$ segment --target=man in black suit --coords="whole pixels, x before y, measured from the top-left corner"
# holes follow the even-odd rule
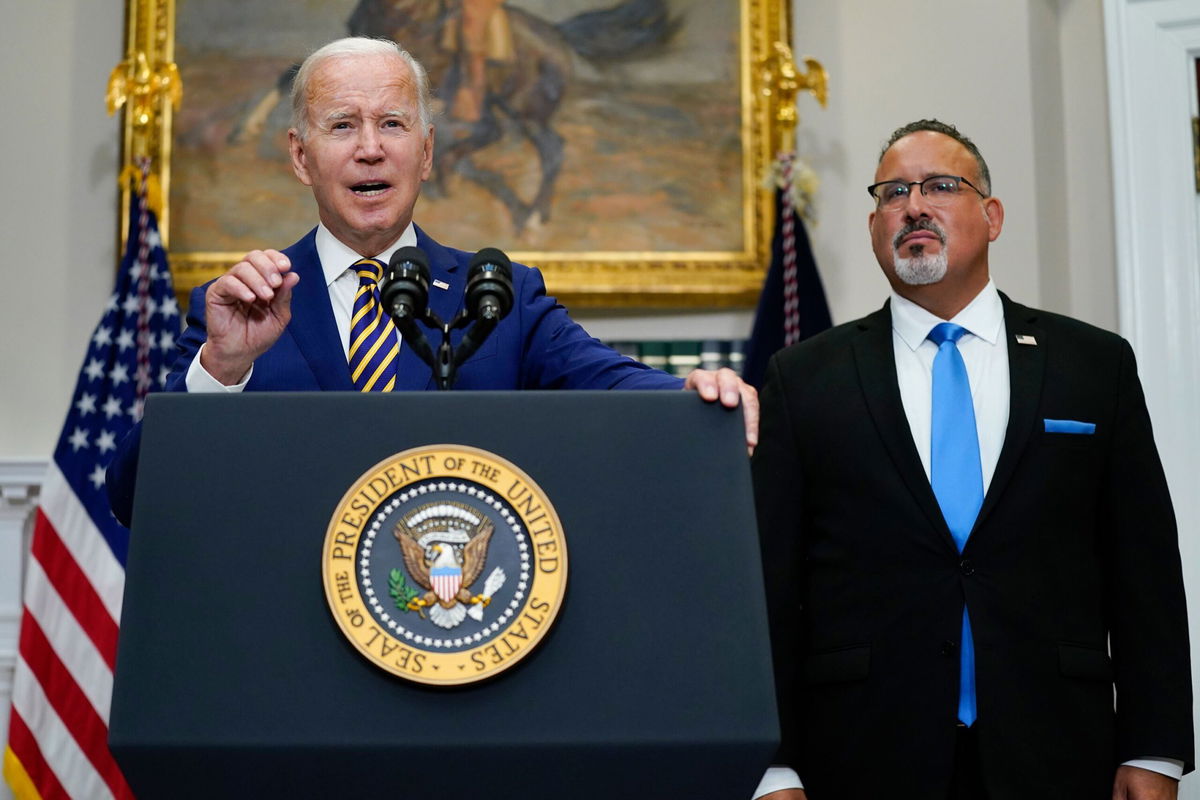
[[[761,441],[753,459],[783,738],[778,762],[799,774],[772,768],[759,793],[773,800],[809,796],[814,800],[985,798],[989,800],[1076,800],[1174,798],[1180,775],[1192,769],[1193,743],[1188,633],[1175,521],[1131,349],[1122,338],[1072,319],[1022,306],[999,294],[989,278],[988,246],[1001,232],[1004,214],[979,149],[950,125],[924,119],[897,130],[883,150],[872,187],[871,240],[893,294],[882,310],[779,352],[771,361],[762,395]]]

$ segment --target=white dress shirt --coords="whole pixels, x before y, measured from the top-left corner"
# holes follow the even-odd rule
[[[966,367],[974,407],[985,495],[990,486],[1004,441],[1010,410],[1010,391],[1007,336],[1002,301],[991,279],[968,305],[950,320],[967,331],[957,343]],[[926,337],[935,326],[946,321],[893,291],[890,300],[893,348],[901,399],[912,436],[928,480],[930,476],[932,395],[932,366],[939,347]],[[798,775],[791,768],[774,766],[768,769],[753,797],[789,788],[802,788]],[[1144,758],[1124,763],[1164,774],[1177,780],[1182,776],[1183,763],[1172,759]]]
[[[322,223],[317,229],[315,244],[330,297],[331,306],[343,349],[348,360],[350,323],[355,296],[359,285],[359,279],[353,265],[363,257],[337,239]],[[253,371],[252,366],[238,383],[230,386],[223,385],[208,373],[200,364],[200,353],[206,345],[202,345],[192,362],[185,378],[185,384],[188,392],[220,392],[237,393],[244,389]],[[416,231],[411,222],[398,239],[374,257],[387,264],[392,253],[402,246],[416,246]]]

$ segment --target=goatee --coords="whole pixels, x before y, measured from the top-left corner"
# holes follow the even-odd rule
[[[907,225],[897,233],[893,240],[893,262],[896,275],[903,283],[914,286],[928,285],[939,282],[946,276],[948,265],[945,247],[946,237],[942,229],[930,220],[922,219]],[[910,251],[915,254],[908,257],[901,257],[899,250],[899,244],[904,238],[917,230],[927,230],[937,235],[941,246],[937,254],[931,255],[924,252],[924,247],[920,245],[913,246]]]

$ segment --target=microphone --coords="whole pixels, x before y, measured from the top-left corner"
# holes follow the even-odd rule
[[[466,312],[471,319],[495,323],[508,314],[512,307],[514,298],[510,260],[503,252],[495,248],[483,248],[473,257],[468,268],[465,307]]]
[[[420,248],[413,246],[405,246],[395,251],[390,260],[386,275],[386,281],[381,293],[381,301],[385,310],[398,322],[408,319],[415,320],[422,318],[426,311],[428,303],[430,272],[426,255]]]
[[[406,246],[395,251],[390,260],[386,275],[386,281],[381,293],[381,302],[385,311],[389,313],[402,338],[413,348],[414,353],[430,366],[434,365],[434,355],[426,337],[416,323],[427,315],[428,307],[428,290],[430,274],[427,258],[420,248],[413,246]]]
[[[511,262],[503,252],[494,248],[483,248],[473,257],[468,267],[465,306],[460,316],[462,324],[471,323],[454,354],[447,385],[452,383],[456,369],[475,353],[501,320],[512,308],[514,297],[512,282]]]

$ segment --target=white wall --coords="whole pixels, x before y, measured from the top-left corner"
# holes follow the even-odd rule
[[[1101,0],[1039,0],[1042,4],[1058,7],[1064,133],[1061,151],[1066,166],[1067,186],[1066,218],[1058,225],[1067,241],[1066,300],[1045,300],[1049,308],[1067,313],[1109,329],[1117,330],[1117,290],[1109,113],[1105,76],[1106,68],[1104,25]]]
[[[4,179],[0,193],[0,238],[4,289],[0,300],[0,458],[47,458],[53,448],[85,351],[85,345],[112,284],[115,265],[118,122],[105,114],[104,99],[108,75],[123,54],[123,4],[84,2],[80,0],[45,0],[35,3],[4,4],[4,45],[0,59],[0,107],[6,108],[10,123],[0,127]]]

